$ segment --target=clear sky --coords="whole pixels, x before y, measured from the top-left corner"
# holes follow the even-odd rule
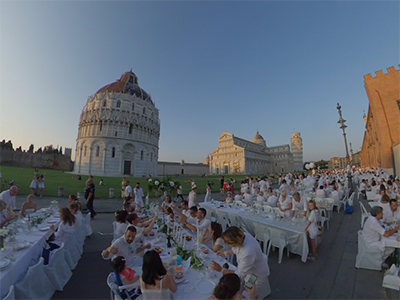
[[[290,143],[291,132],[300,132],[303,139],[305,161],[324,159],[345,155],[343,136],[339,127],[336,103],[340,102],[348,126],[347,135],[356,152],[361,147],[364,133],[363,111],[368,111],[368,99],[364,88],[363,75],[392,66],[399,67],[399,1],[162,1],[1,1],[1,66],[0,139],[12,140],[14,148],[21,146],[26,150],[32,142],[36,149],[51,144],[75,149],[79,117],[88,97],[101,87],[114,81],[131,68],[139,78],[139,85],[150,94],[160,112],[161,132],[159,147],[159,161],[203,162],[205,157],[218,146],[218,136],[225,130],[250,141],[258,130],[270,146]]]

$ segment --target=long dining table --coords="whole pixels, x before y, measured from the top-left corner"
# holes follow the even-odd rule
[[[226,214],[232,225],[238,225],[238,217],[251,235],[255,235],[251,228],[254,228],[254,223],[258,223],[267,229],[267,228],[271,230],[277,229],[285,233],[287,241],[289,242],[289,248],[290,252],[300,255],[302,262],[306,262],[309,250],[305,228],[308,222],[304,219],[298,222],[293,222],[291,218],[275,219],[271,219],[263,212],[258,211],[258,213],[247,208],[241,207],[230,206],[220,202],[204,202],[199,205],[207,210],[207,215],[211,216],[213,212],[219,218]]]
[[[8,292],[10,286],[18,282],[25,274],[30,266],[35,265],[39,260],[42,254],[43,247],[45,246],[47,240],[52,233],[49,227],[52,223],[57,228],[60,222],[59,216],[53,215],[44,220],[42,224],[38,225],[27,232],[24,232],[20,227],[17,231],[13,241],[7,241],[4,248],[0,253],[0,259],[4,264],[5,260],[9,264],[7,267],[0,271],[0,299],[4,298]],[[23,221],[20,219],[11,223],[9,227],[12,229],[17,228],[19,222]]]

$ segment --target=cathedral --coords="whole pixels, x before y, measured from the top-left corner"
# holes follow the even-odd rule
[[[302,139],[299,132],[292,133],[291,148],[289,144],[271,147],[267,147],[265,139],[257,132],[251,141],[245,140],[225,131],[219,136],[218,141],[219,145],[217,149],[210,153],[208,159],[210,174],[252,174],[275,173],[283,173],[303,170],[303,154]]]
[[[139,86],[137,76],[132,71],[123,73],[120,79],[99,89],[94,95],[89,97],[83,109],[80,117],[76,149],[74,173],[101,176],[121,176],[125,175],[136,176],[153,176],[157,175],[160,128],[159,113],[150,96]]]

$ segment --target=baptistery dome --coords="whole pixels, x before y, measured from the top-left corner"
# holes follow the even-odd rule
[[[148,93],[139,87],[137,76],[132,71],[122,74],[120,79],[99,89],[94,95],[89,97],[83,109],[80,117],[76,150],[76,158],[74,172],[81,174],[89,174],[101,176],[119,176],[124,174],[135,176],[153,176],[157,174],[158,147],[160,132],[159,112]]]
[[[255,143],[260,144],[266,147],[266,142],[262,136],[260,135],[258,131],[257,131],[255,136],[253,137],[252,142]]]

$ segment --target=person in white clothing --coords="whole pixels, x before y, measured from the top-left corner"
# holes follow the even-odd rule
[[[142,222],[141,223],[141,218],[135,213],[133,213],[128,215],[126,219],[128,224],[135,226],[136,230],[136,238],[140,237],[141,234],[146,234],[152,231],[155,223],[158,219],[157,215],[155,215],[152,219]]]
[[[172,210],[176,212],[178,215],[178,222],[179,222],[185,226],[188,223],[194,225],[196,225],[197,221],[197,210],[198,212],[197,206],[192,206],[189,210],[189,215],[184,214],[183,212],[184,211],[180,212],[176,205],[171,205]]]
[[[108,260],[113,258],[117,256],[122,256],[126,259],[127,266],[132,266],[134,263],[134,259],[137,258],[137,254],[143,251],[143,250],[151,248],[151,244],[147,244],[141,247],[137,247],[134,242],[136,237],[136,229],[133,225],[129,225],[126,229],[124,235],[114,241],[111,246],[102,251],[101,255],[102,255],[103,259]]]
[[[260,191],[257,196],[256,201],[258,201],[262,202],[266,201],[266,197],[265,199],[264,194],[262,191]]]
[[[303,214],[303,216],[306,216],[308,209],[308,203],[306,197],[303,195],[301,195],[297,192],[296,191],[293,195],[292,208],[292,217],[294,216],[296,211],[301,211]]]
[[[380,221],[383,217],[383,210],[381,206],[376,206],[371,208],[370,215],[364,224],[362,232],[363,237],[367,245],[371,248],[377,248],[384,251],[383,258],[383,262],[395,249],[391,247],[385,247],[382,237],[389,237],[395,233],[399,230],[399,226],[385,230],[381,225]]]
[[[292,206],[292,200],[290,196],[287,196],[286,190],[282,189],[284,190],[281,190],[280,195],[277,206],[280,210],[285,218],[290,218],[291,214]]]
[[[318,235],[318,227],[319,215],[315,200],[310,200],[308,203],[309,212],[308,221],[307,225],[305,229],[305,233],[308,234],[308,240],[311,250],[312,255],[308,258],[314,262],[316,258],[316,239]]]
[[[233,270],[224,269],[217,263],[213,261],[210,266],[213,270],[226,274],[231,273],[236,273],[239,277],[244,278],[248,275],[255,274],[258,278],[255,284],[256,292],[258,296],[258,299],[263,299],[271,293],[268,277],[270,273],[270,270],[267,261],[262,254],[261,249],[256,239],[249,234],[244,232],[239,228],[235,226],[231,226],[221,235],[225,243],[233,249],[226,251],[218,251],[216,255],[223,255],[226,257],[231,254],[235,254],[237,261],[237,267],[235,271]]]
[[[193,206],[198,206],[198,203],[195,201],[196,197],[197,187],[195,184],[192,188],[192,189],[187,198],[188,204],[190,208]]]
[[[144,202],[143,202],[145,198],[144,194],[139,182],[137,182],[135,188],[134,187],[135,203],[137,207],[142,208],[144,206]]]
[[[206,185],[206,193],[205,197],[204,202],[210,202],[212,200],[211,191],[211,186],[208,182]]]
[[[132,187],[130,186],[130,182],[128,181],[126,181],[125,192],[125,199],[129,199],[132,198]]]
[[[7,208],[11,205],[14,211],[16,208],[16,196],[18,193],[18,187],[16,186],[12,186],[9,190],[3,191],[0,195],[0,200],[2,200],[6,203],[7,207]]]
[[[247,206],[250,207],[252,206],[254,199],[252,195],[250,193],[250,189],[247,189],[244,196],[244,199],[243,199]]]
[[[237,201],[242,201],[243,199],[243,197],[241,191],[238,191],[238,194],[235,195],[234,200]]]
[[[270,205],[272,207],[277,207],[278,197],[273,193],[272,188],[268,188],[268,192],[267,201],[268,205]]]
[[[183,226],[191,231],[198,231],[202,232],[203,230],[204,229],[209,227],[211,223],[211,221],[205,218],[207,213],[205,209],[203,208],[199,208],[201,209],[198,209],[196,214],[197,218],[197,221],[195,225],[187,222],[186,223],[184,222]]]
[[[396,225],[400,223],[400,209],[398,209],[397,199],[391,199],[389,203],[390,207],[389,209],[385,209],[383,212],[383,215],[382,222],[389,225],[394,224]]]

